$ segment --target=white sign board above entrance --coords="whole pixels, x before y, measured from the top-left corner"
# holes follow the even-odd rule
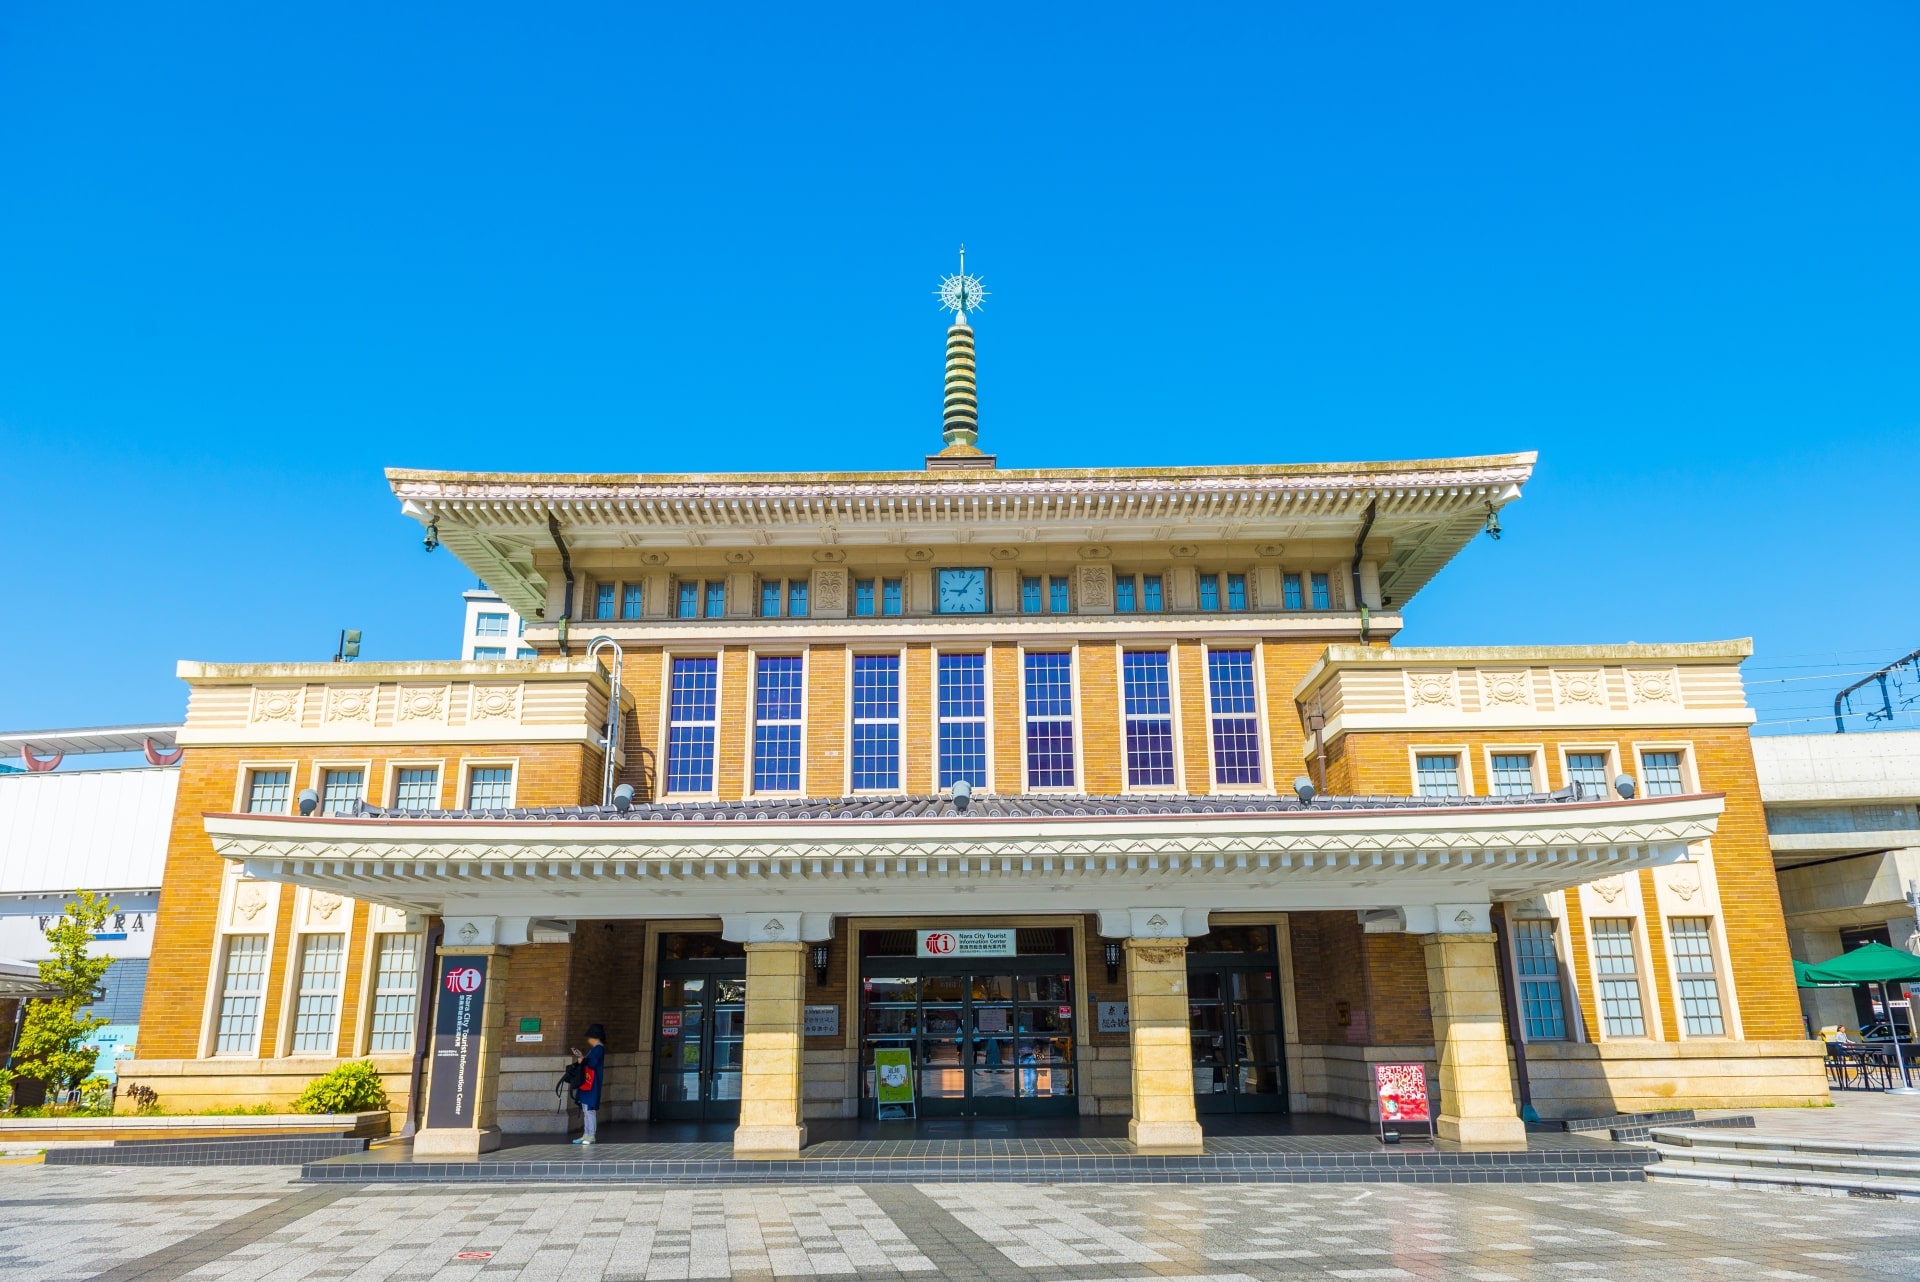
[[[917,956],[921,958],[984,957],[1012,956],[1016,954],[1015,933],[1014,929],[917,930]]]

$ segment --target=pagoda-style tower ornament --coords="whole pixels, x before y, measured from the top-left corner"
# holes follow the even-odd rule
[[[995,459],[978,449],[978,411],[974,335],[968,321],[968,312],[978,310],[987,292],[979,278],[966,273],[964,245],[960,246],[960,271],[943,278],[937,294],[942,307],[956,314],[947,334],[943,433],[944,447],[938,454],[926,456],[928,468],[994,467]]]

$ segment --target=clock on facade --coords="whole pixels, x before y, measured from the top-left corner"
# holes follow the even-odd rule
[[[942,569],[937,572],[937,612],[944,614],[982,614],[988,611],[987,571],[982,568]]]

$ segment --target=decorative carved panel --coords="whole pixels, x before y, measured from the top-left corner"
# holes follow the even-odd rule
[[[1603,671],[1596,669],[1556,670],[1552,672],[1556,707],[1590,707],[1605,708],[1608,703]]]
[[[368,724],[373,722],[376,691],[374,686],[330,686],[326,688],[323,722],[329,723],[354,722]]]
[[[1480,671],[1481,698],[1483,710],[1509,709],[1516,708],[1527,709],[1532,707],[1533,699],[1531,673],[1526,669],[1514,670],[1499,669]]]
[[[1627,887],[1626,877],[1622,873],[1601,878],[1591,883],[1592,890],[1611,906],[1625,891]]]
[[[1409,704],[1414,711],[1457,708],[1459,704],[1455,681],[1455,674],[1452,670],[1428,671],[1407,671],[1406,676]]]
[[[496,720],[517,724],[520,714],[520,696],[522,687],[518,684],[494,685],[474,684],[470,690],[469,722]]]
[[[847,610],[848,588],[848,572],[843,568],[816,569],[812,575],[813,611],[824,617],[843,617]]]
[[[447,719],[450,686],[444,685],[403,685],[399,687],[396,703],[396,722],[403,723],[423,721],[444,723]]]
[[[1630,706],[1655,705],[1676,706],[1680,703],[1677,674],[1674,668],[1626,668],[1625,673]]]
[[[1085,613],[1109,613],[1113,608],[1112,571],[1110,566],[1102,564],[1086,564],[1078,567],[1078,602],[1080,610]]]
[[[246,929],[256,927],[264,930],[273,918],[269,911],[273,898],[272,890],[259,882],[242,880],[235,885],[230,916],[230,925],[236,928]]]
[[[305,686],[300,685],[260,686],[254,688],[250,719],[251,723],[271,723],[296,725],[300,723],[304,704]]]

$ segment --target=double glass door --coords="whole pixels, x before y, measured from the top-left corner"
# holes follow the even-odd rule
[[[705,973],[661,975],[655,1014],[653,1116],[665,1119],[694,1120],[731,1120],[739,1117],[743,1063],[745,978],[743,961],[736,967],[713,963]]]
[[[1271,965],[1237,966],[1189,966],[1191,1044],[1196,1109],[1201,1112],[1270,1112],[1286,1110],[1276,972]]]
[[[1070,971],[1025,974],[957,972],[867,978],[863,982],[863,1109],[871,1116],[874,1097],[874,1055],[877,1050],[907,1049],[912,1057],[919,1116],[999,1116],[1069,1114],[1075,1111],[1074,1010]]]

